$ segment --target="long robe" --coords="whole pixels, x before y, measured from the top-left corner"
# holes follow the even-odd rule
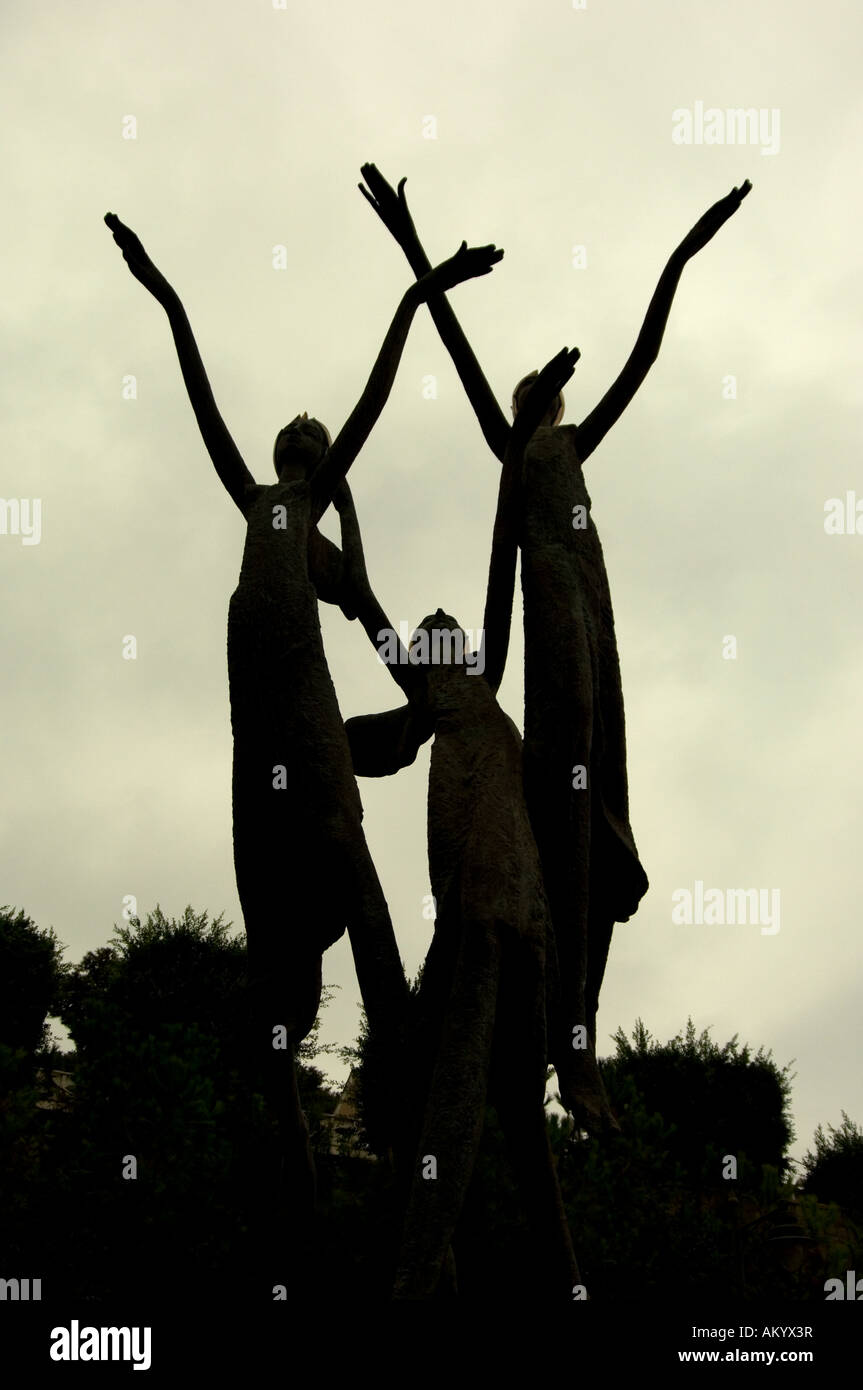
[[[247,535],[238,585],[229,603],[228,664],[234,750],[233,771],[234,853],[238,890],[246,924],[250,969],[254,979],[268,982],[279,1009],[271,1024],[284,1024],[296,1042],[310,1030],[320,1001],[320,956],[344,932],[350,913],[350,845],[362,839],[362,810],[344,727],[323,647],[316,593],[307,570],[312,495],[306,481],[250,488],[246,507]]]
[[[553,1046],[557,1061],[578,1062],[566,1040],[576,1025],[587,1024],[592,1046],[596,1007],[614,921],[628,921],[648,887],[629,821],[623,700],[612,606],[604,559],[577,450],[577,427],[539,427],[525,452],[520,543],[525,635],[525,796],[543,867],[560,964],[561,1033]],[[574,787],[579,767],[586,769],[586,788]]]
[[[359,982],[372,1031],[389,1058],[398,1056],[407,991],[386,903],[362,830],[362,805],[353,772],[350,749],[324,652],[316,591],[309,574],[312,496],[307,480],[248,487],[244,500],[247,534],[238,585],[229,603],[228,662],[233,738],[233,813],[235,870],[247,936],[252,1048],[278,1128],[277,1142],[260,1168],[254,1265],[263,1289],[288,1278],[301,1291],[311,1248],[314,1195],[314,1166],[298,1091],[293,1049],[312,1027],[320,1004],[323,952],[349,928]],[[319,536],[313,553],[327,585],[327,547]],[[396,1060],[385,1078],[391,1107],[399,1085]],[[287,1046],[278,1047],[274,1029],[285,1027]]]
[[[428,800],[429,877],[436,904],[435,928],[416,1003],[417,1092],[426,1097],[396,1285],[397,1297],[428,1297],[435,1291],[476,1160],[488,1096],[497,1108],[540,1252],[534,1281],[548,1296],[567,1294],[579,1275],[550,1151],[543,1103],[547,1060],[545,963],[550,923],[539,857],[525,806],[522,769],[522,739],[511,719],[502,711],[485,679],[454,669],[445,691],[436,691]],[[428,1181],[421,1168],[429,1156],[437,1158],[437,1177]]]

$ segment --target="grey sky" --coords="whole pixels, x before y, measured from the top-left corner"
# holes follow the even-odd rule
[[[824,502],[863,487],[860,464],[859,9],[849,4],[612,2],[380,4],[152,3],[135,7],[83,2],[68,10],[31,7],[2,19],[4,100],[2,497],[41,499],[41,541],[0,534],[4,730],[0,898],[56,929],[72,960],[106,941],[128,895],[177,917],[188,902],[242,923],[232,871],[225,613],[240,565],[244,529],[199,440],[164,313],[129,273],[101,217],[111,209],[133,228],[183,298],[222,414],[253,474],[268,482],[274,434],[300,410],[321,417],[334,435],[355,402],[411,272],[356,188],[360,163],[371,159],[394,184],[404,173],[414,219],[435,262],[465,239],[507,251],[491,275],[456,288],[452,300],[498,398],[565,343],[583,352],[567,394],[566,422],[580,421],[609,386],[628,355],[666,256],[711,203],[749,176],[755,188],[738,213],[684,272],[658,363],[628,411],[584,468],[611,581],[626,701],[632,827],[652,886],[635,919],[616,928],[600,1013],[601,1051],[638,1016],[663,1040],[692,1018],[722,1043],[733,1034],[794,1064],[798,1155],[818,1122],[863,1121],[858,892],[862,824],[858,698],[863,672],[859,591],[863,536],[825,534]],[[440,605],[472,629],[480,626],[498,471],[425,310],[417,316],[389,405],[350,475],[373,583],[392,620],[414,624]],[[367,831],[411,975],[426,951],[425,751],[397,780],[360,783]],[[322,607],[326,648],[344,716],[391,707],[401,698],[357,625]],[[672,892],[714,887],[780,889],[781,928],[672,924]],[[672,113],[698,104],[779,112],[770,154],[751,144],[675,144]],[[352,1041],[359,1018],[347,940],[327,954],[324,977],[343,986],[324,1017],[327,1038]],[[520,607],[500,703],[521,722]],[[290,913],[290,859],[273,867],[273,900]],[[137,637],[137,660],[122,659],[124,635]],[[273,269],[273,246],[287,247],[287,270]],[[125,375],[137,378],[137,400],[122,399]],[[737,660],[722,659],[725,636],[737,637]]]

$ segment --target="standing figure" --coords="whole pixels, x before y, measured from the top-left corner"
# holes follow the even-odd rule
[[[297,1095],[293,1051],[312,1026],[321,1000],[321,954],[348,928],[370,1027],[395,1048],[401,1035],[407,988],[386,904],[361,827],[362,811],[347,740],[323,648],[314,582],[316,567],[331,598],[339,595],[332,548],[323,544],[316,525],[332,499],[340,511],[351,506],[345,476],[388,398],[414,312],[426,296],[488,272],[503,254],[492,247],[459,251],[403,295],[361,397],[333,444],[324,425],[302,414],[278,433],[273,451],[277,482],[261,486],[254,481],[219,414],[182,304],[131,230],[111,213],[105,218],[133,274],[167,311],[191,405],[217,474],[248,525],[239,582],[228,607],[228,663],[233,737],[233,815],[236,879],[247,932],[249,974],[253,1003],[253,1046],[279,1126],[282,1176],[288,1188],[304,1190],[303,1210],[310,1209],[314,1183],[307,1131]]]
[[[547,366],[510,435],[505,456],[494,529],[481,652],[472,664],[464,659],[464,634],[456,621],[441,610],[422,621],[409,654],[404,653],[365,576],[358,533],[343,532],[347,571],[355,576],[353,603],[374,647],[388,652],[389,671],[409,699],[400,710],[347,720],[355,770],[362,775],[384,776],[413,761],[419,744],[433,732],[428,799],[429,872],[436,913],[434,935],[423,970],[412,1030],[413,1091],[423,1104],[401,1149],[410,1162],[406,1214],[395,1284],[396,1298],[429,1298],[437,1292],[477,1157],[488,1097],[497,1109],[537,1248],[532,1284],[538,1296],[570,1300],[579,1276],[549,1144],[544,1105],[547,1058],[547,995],[555,976],[554,940],[540,861],[524,798],[521,735],[494,698],[503,674],[509,632],[517,548],[521,453],[542,406],[571,374],[576,352],[563,351]]]
[[[614,921],[628,921],[648,887],[629,822],[623,701],[609,584],[581,467],[625,409],[657,357],[673,297],[684,266],[737,209],[751,187],[748,181],[713,205],[673,253],[660,278],[633,351],[610,390],[579,426],[561,427],[563,396],[552,402],[525,451],[521,536],[525,639],[525,792],[551,907],[560,966],[560,997],[551,1049],[565,1104],[586,1128],[614,1125],[595,1059],[596,1014]],[[460,376],[490,448],[502,462],[511,431],[445,296],[430,297],[429,309]],[[426,274],[429,265],[403,196],[404,178],[395,192],[373,165],[365,165],[363,193],[403,249],[416,275]],[[513,392],[513,413],[517,419],[528,377]]]

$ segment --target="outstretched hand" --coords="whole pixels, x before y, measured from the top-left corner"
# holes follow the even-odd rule
[[[361,168],[361,172],[368,185],[368,190],[362,184],[358,185],[360,191],[398,243],[404,249],[416,240],[416,231],[406,201],[404,193],[405,176],[400,181],[396,192],[373,164],[364,164]]]
[[[523,447],[530,438],[567,382],[572,377],[576,363],[580,356],[580,350],[563,348],[541,370],[531,386],[516,414],[512,429],[511,439]]]
[[[103,219],[112,232],[115,241],[120,248],[133,276],[137,279],[162,303],[173,293],[170,285],[148,256],[136,234],[113,213],[107,213]]]
[[[464,240],[455,255],[443,262],[418,280],[416,286],[420,299],[425,300],[436,294],[443,293],[463,281],[490,273],[494,265],[503,258],[504,250],[495,248],[493,244],[478,248],[468,248]]]
[[[715,203],[692,228],[678,249],[683,256],[688,259],[702,249],[731,216],[736,212],[743,200],[751,190],[751,183],[748,179],[738,188],[733,188],[729,194]]]

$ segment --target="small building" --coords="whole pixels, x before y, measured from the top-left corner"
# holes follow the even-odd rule
[[[331,1155],[365,1159],[376,1162],[376,1156],[364,1145],[359,1115],[359,1102],[360,1088],[359,1073],[352,1067],[332,1115],[321,1116],[321,1126],[328,1138],[327,1152]]]

